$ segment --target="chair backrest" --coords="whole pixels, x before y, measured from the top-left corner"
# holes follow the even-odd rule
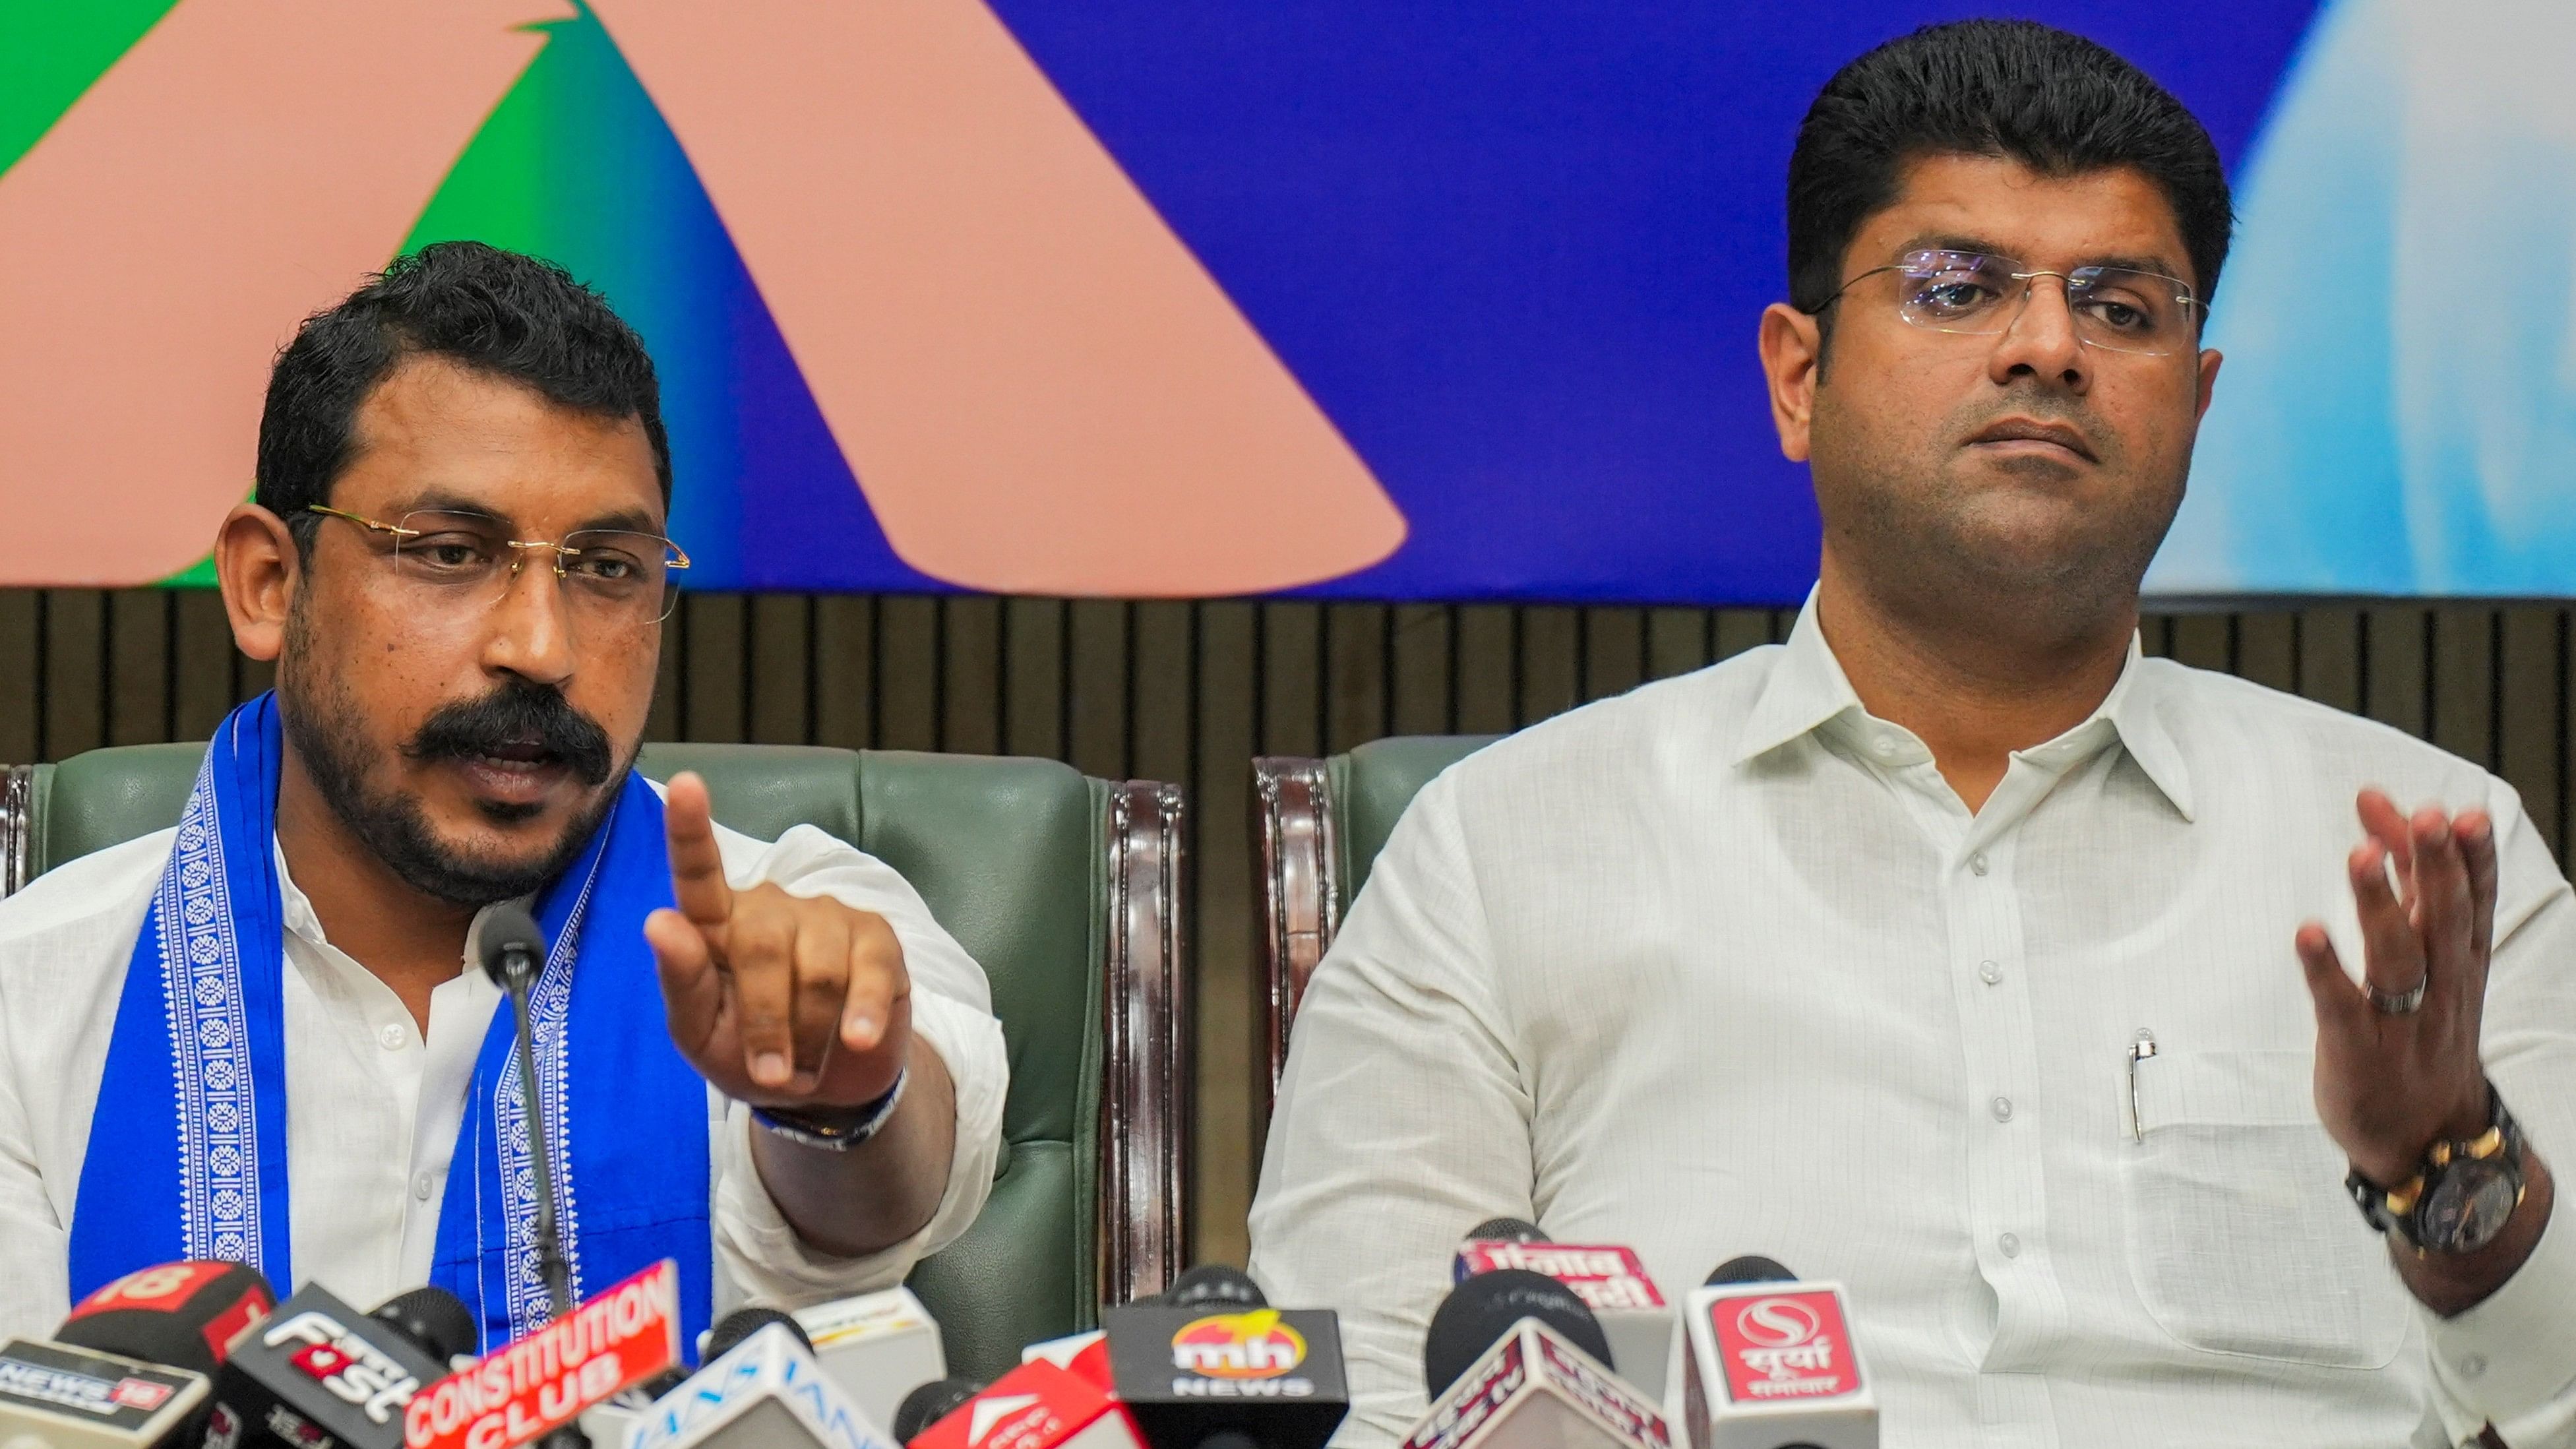
[[[1266,1123],[1279,1074],[1284,1067],[1294,1015],[1310,975],[1329,947],[1339,923],[1401,816],[1420,789],[1449,766],[1499,737],[1492,735],[1395,737],[1374,741],[1330,758],[1260,757],[1253,763],[1262,922],[1260,1004],[1264,1050],[1254,1064],[1259,1120]]]
[[[1012,1072],[996,1180],[986,1209],[961,1240],[916,1268],[911,1284],[941,1324],[952,1372],[990,1380],[1017,1363],[1021,1344],[1090,1327],[1098,1305],[1157,1291],[1187,1262],[1189,1015],[1181,950],[1181,800],[1174,786],[1089,779],[1053,761],[770,746],[663,744],[646,746],[640,767],[657,780],[683,768],[706,776],[719,820],[763,840],[808,822],[885,860],[919,889],[937,918],[987,970]],[[175,824],[205,747],[183,744],[99,749],[51,766],[13,766],[0,779],[0,889],[73,858]]]

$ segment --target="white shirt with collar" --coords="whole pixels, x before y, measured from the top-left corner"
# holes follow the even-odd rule
[[[1917,1446],[2379,1446],[2460,1442],[2491,1417],[2515,1449],[2576,1445],[2576,1224],[2563,1201],[2531,1260],[2485,1304],[2444,1322],[2415,1303],[2342,1188],[2347,1165],[2312,1107],[2313,1009],[2291,941],[2302,919],[2324,919],[2347,962],[2362,959],[2345,868],[2359,787],[2494,812],[2503,879],[2484,1032],[2489,1070],[2541,1154],[2576,1175],[2576,903],[2511,788],[2473,766],[2374,722],[2136,652],[2093,718],[2013,760],[1987,804],[1972,816],[1911,732],[1864,711],[1818,628],[1812,598],[1789,640],[1543,723],[1466,759],[1425,788],[1395,830],[1303,1000],[1251,1219],[1253,1270],[1276,1303],[1339,1308],[1357,1401],[1343,1443],[1391,1443],[1423,1406],[1420,1348],[1461,1231],[1497,1214],[1533,1218],[1560,1241],[1629,1243],[1672,1298],[1739,1253],[1847,1284],[1890,1445]]]
[[[283,975],[292,1259],[300,1282],[317,1281],[361,1308],[428,1281],[441,1203],[475,1060],[503,993],[480,969],[467,965],[433,990],[426,1040],[393,990],[328,940],[278,852],[287,969]],[[167,830],[63,864],[0,903],[0,1335],[44,1336],[67,1311],[67,1238],[126,967],[176,832]],[[617,1124],[636,1134],[699,1130],[709,1134],[716,1313],[745,1301],[796,1306],[897,1284],[917,1261],[960,1236],[985,1202],[997,1158],[1008,1065],[984,974],[894,869],[807,825],[770,844],[718,827],[719,850],[735,890],[770,882],[796,895],[826,896],[885,916],[901,942],[912,983],[914,1032],[942,1058],[956,1086],[956,1147],[943,1199],[933,1219],[910,1239],[869,1256],[843,1259],[809,1251],[769,1197],[750,1158],[748,1109],[709,1088],[704,1122]]]

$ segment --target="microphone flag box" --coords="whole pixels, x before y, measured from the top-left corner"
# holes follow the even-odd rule
[[[947,1376],[940,1327],[909,1289],[898,1287],[796,1310],[792,1315],[806,1332],[818,1363],[864,1415],[877,1424],[891,1423],[905,1396],[915,1387]]]
[[[1786,1434],[1817,1449],[1877,1449],[1877,1411],[1836,1284],[1771,1282],[1704,1287],[1691,1294],[1686,1319],[1689,1343],[1684,1411],[1693,1442],[1700,1449],[1770,1448]]]
[[[1532,1271],[1557,1280],[1582,1299],[1599,1321],[1612,1354],[1625,1380],[1659,1402],[1665,1393],[1668,1361],[1672,1357],[1675,1315],[1632,1248],[1615,1245],[1591,1245],[1471,1239],[1460,1247],[1453,1262],[1453,1283],[1462,1283],[1482,1273],[1505,1268]]]
[[[1441,1396],[1403,1444],[1402,1449],[1520,1449],[1520,1445],[1552,1449],[1674,1449],[1671,1433],[1657,1406],[1536,1318],[1521,1320]]]
[[[412,1396],[402,1419],[405,1449],[506,1449],[538,1439],[629,1386],[679,1363],[678,1265],[667,1258],[594,1296],[566,1315],[498,1349],[467,1368],[440,1378]]]
[[[1097,1329],[1053,1339],[1038,1341],[1024,1347],[1021,1358],[1022,1363],[1043,1360],[1089,1380],[1105,1390],[1114,1388],[1114,1377],[1110,1368],[1105,1333]]]
[[[1141,1449],[1144,1443],[1125,1410],[1100,1386],[1043,1359],[1027,1361],[922,1431],[910,1443],[909,1449]]]
[[[789,1446],[818,1445],[838,1449],[898,1449],[846,1397],[786,1324],[773,1322],[750,1335],[661,1398],[628,1432],[625,1449],[715,1449],[716,1445],[785,1449]]]
[[[143,1363],[126,1357],[38,1341],[13,1340],[0,1347],[0,1444],[36,1443],[66,1449],[134,1449],[168,1440],[209,1395],[208,1380],[196,1373]]]
[[[211,1449],[230,1449],[246,1435],[253,1443],[270,1440],[322,1449],[337,1445],[388,1446],[400,1442],[406,1409],[422,1384],[446,1372],[446,1367],[391,1327],[362,1313],[320,1286],[309,1284],[284,1302],[231,1352],[218,1379],[207,1441]]]
[[[1237,1312],[1209,1311],[1222,1305],[1131,1304],[1107,1307],[1102,1314],[1116,1396],[1149,1443],[1192,1445],[1221,1430],[1243,1431],[1267,1449],[1319,1449],[1348,1414],[1348,1392],[1340,1350],[1337,1316],[1331,1310],[1255,1309]]]

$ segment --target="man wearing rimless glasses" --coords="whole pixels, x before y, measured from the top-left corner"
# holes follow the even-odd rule
[[[277,668],[277,686],[220,725],[178,827],[62,865],[0,904],[0,1333],[43,1334],[74,1300],[136,1270],[183,1258],[248,1262],[284,1291],[315,1280],[362,1307],[426,1282],[459,1294],[489,1345],[526,1334],[552,1311],[536,1194],[551,1189],[575,1298],[674,1258],[683,1324],[694,1334],[729,1299],[797,1304],[890,1285],[972,1222],[992,1180],[1007,1066],[983,973],[891,868],[807,826],[763,843],[713,825],[705,782],[683,773],[664,792],[634,772],[685,550],[665,535],[673,481],[651,358],[603,300],[547,264],[471,242],[427,247],[305,324],[275,362],[260,430],[255,497],[222,520],[215,555],[236,643]],[[526,902],[552,946],[530,995],[531,1085],[474,943],[495,905]],[[550,1171],[534,1171],[527,1087],[546,1099]]]
[[[1890,1444],[1963,1446],[2576,1444],[2576,1230],[2554,1213],[2549,1164],[2576,1154],[2576,903],[2511,789],[2482,770],[2387,728],[2140,653],[2140,579],[2174,517],[2222,359],[2200,342],[2232,227],[2221,164],[2200,124],[2156,84],[2099,45],[2033,24],[1928,28],[1854,60],[1817,97],[1789,165],[1789,298],[1762,316],[1758,346],[1783,452],[1809,465],[1824,529],[1818,581],[1787,642],[1557,718],[1471,756],[1423,789],[1383,850],[1301,1004],[1252,1220],[1255,1271],[1275,1299],[1341,1307],[1366,1443],[1420,1411],[1414,1366],[1459,1233],[1491,1217],[1530,1218],[1560,1241],[1631,1243],[1669,1292],[1746,1253],[1848,1285]]]

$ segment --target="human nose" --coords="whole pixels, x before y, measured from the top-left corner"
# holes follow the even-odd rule
[[[573,673],[574,658],[570,604],[560,575],[560,548],[551,544],[517,550],[501,595],[491,611],[484,653],[486,667],[518,675],[541,684],[560,685]]]
[[[2079,395],[2089,388],[2091,358],[2077,330],[2067,292],[2068,280],[2060,274],[2044,272],[2026,276],[2024,296],[2010,325],[1998,337],[1989,357],[1989,377],[2001,387],[2023,376],[2045,377]]]

